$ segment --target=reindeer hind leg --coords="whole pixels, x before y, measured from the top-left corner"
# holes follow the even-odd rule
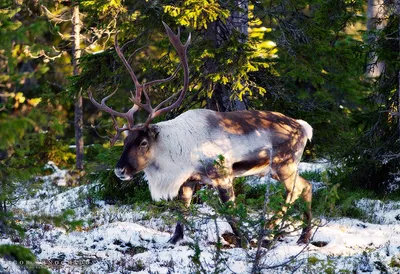
[[[301,195],[304,200],[306,203],[306,207],[304,215],[305,215],[306,225],[303,229],[300,237],[298,241],[296,242],[299,244],[305,244],[309,242],[311,237],[311,227],[312,213],[311,209],[312,197],[312,187],[311,183],[300,176],[298,176],[297,180],[300,181],[302,186],[304,186],[303,190]]]
[[[298,164],[294,162],[290,163],[286,163],[276,170],[277,175],[277,179],[283,184],[285,188],[287,193],[286,197],[285,204],[279,213],[282,216],[287,212],[288,206],[292,205],[299,197],[303,197],[303,198],[307,204],[307,208],[305,212],[305,217],[307,222],[306,227],[303,228],[302,233],[298,241],[299,244],[304,243],[308,243],[310,239],[311,233],[311,220],[312,216],[311,211],[311,197],[312,199],[311,184],[306,180],[298,175]],[[274,226],[279,223],[280,219],[273,221]]]

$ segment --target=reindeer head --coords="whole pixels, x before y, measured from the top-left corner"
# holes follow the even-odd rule
[[[154,156],[154,146],[157,141],[157,137],[159,132],[157,125],[150,125],[146,128],[139,128],[135,130],[129,131],[128,135],[124,141],[124,149],[122,154],[116,166],[114,171],[117,177],[118,177],[122,180],[128,180],[132,179],[133,174],[145,169],[150,163]]]
[[[113,145],[119,137],[122,132],[128,132],[128,136],[124,139],[124,150],[114,170],[117,177],[123,180],[130,180],[134,174],[146,168],[154,157],[153,152],[154,143],[157,142],[157,138],[159,131],[158,125],[150,125],[153,119],[179,106],[182,102],[189,86],[189,71],[187,59],[187,49],[190,42],[191,36],[189,35],[187,42],[183,45],[180,40],[180,31],[176,34],[163,22],[165,28],[170,41],[176,50],[180,60],[180,64],[172,75],[165,79],[154,80],[143,84],[140,84],[133,70],[124,56],[121,49],[118,44],[117,35],[115,38],[115,48],[118,55],[127,69],[135,86],[135,95],[131,94],[131,100],[134,106],[125,113],[118,112],[108,107],[105,103],[116,91],[102,99],[100,104],[93,97],[90,91],[88,93],[90,99],[95,106],[104,111],[110,113],[114,122],[114,126],[117,132],[111,140],[111,145]],[[166,82],[172,80],[176,75],[181,66],[184,72],[184,79],[183,88],[153,108],[146,90],[150,86]],[[149,114],[147,121],[144,124],[134,125],[134,114],[140,109],[145,109]],[[118,126],[115,116],[126,118],[129,124],[122,127]],[[179,97],[176,101],[168,106],[162,108],[162,106],[172,101],[175,97]],[[140,102],[143,93],[145,97],[145,103]]]

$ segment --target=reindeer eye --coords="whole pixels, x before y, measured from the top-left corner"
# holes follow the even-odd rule
[[[147,140],[143,140],[140,144],[140,147],[144,147],[148,145],[148,141]]]

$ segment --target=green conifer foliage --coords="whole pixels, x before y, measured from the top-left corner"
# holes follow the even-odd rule
[[[66,121],[59,98],[55,98],[49,83],[53,82],[55,78],[49,63],[49,56],[45,52],[49,47],[44,41],[48,34],[45,20],[33,20],[32,13],[36,6],[32,3],[18,3],[14,1],[1,1],[0,6],[0,34],[2,38],[0,42],[0,170],[0,211],[5,213],[17,198],[14,192],[16,182],[27,180],[42,170],[44,164],[49,160],[64,164],[68,163],[68,153],[60,155],[61,142],[56,142],[56,138],[63,135],[64,129],[61,125]]]

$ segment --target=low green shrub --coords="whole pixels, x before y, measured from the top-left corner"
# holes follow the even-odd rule
[[[22,237],[26,234],[24,228],[17,223],[12,212],[1,212],[0,210],[0,233],[13,237],[15,236]]]
[[[114,204],[118,203],[125,204],[140,204],[151,201],[151,197],[149,189],[143,173],[136,174],[132,180],[127,182],[120,181],[115,175],[113,170],[116,163],[122,152],[122,146],[106,147],[98,145],[95,145],[90,148],[88,148],[89,158],[93,160],[93,164],[87,168],[92,172],[85,178],[89,181],[99,182],[90,190],[90,196],[94,198],[94,199],[103,200],[110,204]]]
[[[151,197],[149,188],[147,182],[144,178],[143,173],[136,174],[132,180],[127,182],[119,180],[115,175],[113,170],[107,170],[98,173],[94,176],[98,184],[94,185],[90,190],[90,196],[94,198],[94,199],[103,200],[110,204],[142,204],[147,202],[150,203],[151,201]]]
[[[52,224],[57,227],[62,227],[66,229],[68,231],[73,231],[78,229],[84,225],[84,221],[75,219],[75,213],[73,209],[66,209],[68,210],[64,210],[62,214],[55,216],[42,215],[38,216],[33,216],[32,219],[37,223],[48,223]]]
[[[19,245],[12,245],[6,244],[4,245],[0,245],[0,256],[1,256],[6,259],[24,263],[29,262],[35,262],[36,259],[35,256],[29,249]]]
[[[36,259],[35,255],[31,251],[31,250],[20,245],[14,245],[6,244],[4,245],[0,245],[0,257],[3,257],[4,259],[17,262],[17,264],[23,268],[27,269],[30,273],[35,274],[50,274],[50,271],[36,264]]]

